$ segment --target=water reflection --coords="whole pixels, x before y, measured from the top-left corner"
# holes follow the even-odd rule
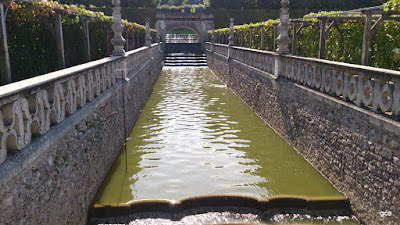
[[[212,74],[208,68],[178,67],[174,68],[164,68],[151,96],[130,135],[128,146],[129,173],[125,176],[124,158],[122,153],[117,159],[96,198],[95,203],[120,203],[140,199],[167,199],[176,200],[190,196],[207,195],[236,194],[263,197],[280,194],[288,194],[314,196],[336,196],[341,195],[316,171],[286,143],[276,134]]]
[[[247,192],[267,196],[268,190],[256,185],[268,181],[255,173],[260,166],[255,164],[255,160],[246,157],[246,152],[240,149],[250,147],[251,140],[241,139],[235,134],[241,132],[231,125],[239,123],[231,120],[229,115],[221,106],[222,100],[217,97],[211,97],[207,89],[225,89],[224,85],[209,85],[209,77],[199,76],[194,69],[185,69],[180,68],[166,70],[165,81],[163,87],[157,94],[161,99],[151,110],[153,119],[144,124],[144,127],[149,127],[141,137],[142,143],[134,146],[133,150],[138,149],[142,154],[139,164],[140,171],[129,178],[135,182],[130,185],[134,199],[177,199],[187,196],[213,194],[233,194]]]

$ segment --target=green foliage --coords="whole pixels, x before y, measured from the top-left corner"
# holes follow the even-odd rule
[[[400,11],[400,0],[392,0],[388,1],[385,5],[385,10],[388,11],[390,10],[395,11]]]
[[[191,9],[195,8],[196,12],[204,12],[205,10],[205,6],[202,4],[198,4],[200,5],[182,5],[178,6],[172,5],[162,5],[157,8],[157,10],[160,10],[166,12],[179,12],[183,9],[184,9],[186,13],[190,13]]]
[[[290,9],[323,9],[327,10],[356,8],[374,6],[383,4],[386,0],[334,0],[336,1],[328,0],[290,0]],[[210,3],[212,8],[227,8],[231,9],[248,8],[276,9],[278,9],[281,7],[280,0],[211,0]],[[392,0],[397,1],[399,0]]]
[[[6,21],[11,68],[13,81],[17,81],[54,71],[58,69],[57,54],[57,49],[55,37],[55,16],[56,12],[60,14],[62,19],[65,55],[66,63],[67,67],[77,65],[85,62],[82,17],[89,17],[89,27],[91,46],[90,52],[92,60],[99,59],[110,55],[110,49],[109,40],[112,36],[111,26],[112,22],[112,17],[106,16],[101,12],[94,12],[82,7],[75,5],[66,5],[51,1],[35,1],[31,3],[25,2],[10,2],[11,9],[8,13]],[[146,28],[141,25],[123,20],[122,22],[127,30],[134,30],[142,31]]]
[[[363,37],[364,29],[364,22],[359,20],[348,20],[336,24],[330,31],[326,39],[325,50],[325,59],[335,61],[357,64],[361,63]],[[371,66],[396,70],[400,70],[400,22],[395,20],[386,20],[378,28],[377,32],[371,42]],[[263,23],[239,25],[241,26],[235,26],[235,36],[237,45],[259,49],[261,48],[261,39],[260,24],[264,27],[265,32],[264,39],[264,49],[272,51],[275,49],[273,45],[274,35],[273,23],[279,20],[270,20]],[[318,19],[310,17],[314,17],[338,12],[325,12],[311,13],[302,18],[310,20],[310,25],[302,29],[297,39],[295,54],[301,56],[317,58],[319,50],[319,44],[320,26]],[[228,28],[215,30],[219,37],[225,37],[229,32]],[[253,28],[253,37],[250,44],[250,29]],[[241,32],[243,32],[244,42],[241,44]],[[226,38],[222,38],[222,42],[227,43]],[[291,28],[290,35],[293,31]],[[359,17],[360,15],[353,15]]]

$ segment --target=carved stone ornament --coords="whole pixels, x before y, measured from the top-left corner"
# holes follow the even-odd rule
[[[289,28],[290,30],[289,19],[289,0],[282,0],[281,2],[282,6],[280,16],[280,22],[278,26],[279,35],[276,40],[276,41],[278,45],[277,53],[280,54],[289,54],[290,52],[288,45],[289,44],[291,40],[288,34]]]
[[[124,43],[125,45],[126,41],[122,36],[122,32],[124,28],[121,23],[121,14],[120,1],[118,0],[113,0],[112,2],[114,6],[113,11],[113,19],[114,23],[112,25],[112,29],[114,33],[114,37],[111,40],[112,45],[113,43],[114,48],[113,52],[113,56],[125,56]]]

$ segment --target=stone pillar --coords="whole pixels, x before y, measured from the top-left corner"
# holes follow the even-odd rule
[[[114,4],[113,13],[113,20],[114,22],[112,26],[112,29],[114,33],[114,36],[111,40],[112,45],[113,43],[114,48],[113,52],[113,56],[125,56],[125,52],[124,48],[125,40],[122,35],[123,27],[121,23],[121,15],[120,0],[112,0],[113,6]]]
[[[55,31],[56,39],[58,54],[58,59],[59,69],[63,69],[66,67],[65,62],[64,46],[63,35],[62,24],[61,15],[57,13],[56,15],[55,13]]]
[[[290,52],[288,48],[288,44],[289,44],[291,40],[289,36],[288,37],[288,32],[290,28],[289,21],[289,0],[282,0],[281,3],[282,5],[280,17],[280,22],[278,26],[279,34],[279,35],[276,41],[277,41],[278,46],[277,51],[277,53],[281,55],[285,54],[289,54]]]
[[[1,1],[0,3],[0,68],[1,84],[5,84],[10,83],[12,82],[11,75],[10,59],[9,58],[8,45],[7,41],[6,28],[3,3]]]
[[[235,37],[234,36],[234,18],[230,18],[230,25],[229,36],[228,41],[229,39],[229,43],[228,45],[230,46],[234,46]]]
[[[152,39],[150,33],[150,20],[147,16],[146,21],[146,33],[145,42],[145,46],[151,46],[151,43]]]

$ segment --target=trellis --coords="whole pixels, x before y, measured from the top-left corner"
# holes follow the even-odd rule
[[[318,21],[320,31],[319,43],[318,58],[323,59],[325,58],[325,44],[329,33],[334,26],[339,32],[340,30],[336,24],[347,21],[364,21],[364,29],[362,49],[362,56],[361,65],[370,65],[370,57],[371,40],[375,35],[379,26],[386,20],[400,20],[400,12],[394,11],[385,11],[383,6],[377,6],[375,7],[362,8],[353,10],[306,18],[292,19],[290,21],[292,33],[292,47],[291,51],[294,56],[296,54],[297,42],[300,33],[302,29],[312,25],[315,23],[311,19],[317,19]],[[244,29],[235,29],[235,40],[239,40],[235,43],[242,47],[247,47],[251,48],[253,45],[254,37],[254,33],[259,31],[261,33],[260,42],[260,49],[265,51],[265,26],[259,25],[250,27],[250,37],[249,46],[245,46],[244,39]],[[266,29],[274,29],[274,51],[276,48],[276,39],[279,35],[278,28],[279,22],[271,24],[274,26]],[[216,33],[217,37],[216,38],[217,42],[227,44],[227,38],[222,38],[220,33]]]
[[[56,42],[57,48],[58,68],[63,70],[66,66],[62,21],[61,16],[72,12],[74,14],[76,13],[71,10],[66,10],[55,8],[54,21],[54,26],[49,17],[41,18],[41,21],[51,33]],[[10,61],[9,57],[7,40],[5,19],[4,12],[4,8],[3,4],[0,0],[0,75],[2,84],[12,83],[11,74]],[[132,50],[145,45],[145,32],[139,29],[134,29],[130,32],[126,29],[124,29],[124,35],[126,40],[125,47],[126,50]],[[82,15],[80,17],[82,22],[83,32],[85,61],[89,63],[92,59],[90,49],[89,22],[93,17]],[[107,43],[111,40],[108,31],[108,26],[105,22],[104,29],[106,34],[104,38]],[[153,31],[151,31],[152,40],[156,41],[158,35]],[[106,51],[110,53],[110,48],[108,44]]]
[[[318,55],[321,60],[325,57],[325,45],[328,34],[335,25],[339,31],[338,23],[346,21],[364,21],[364,30],[362,50],[362,65],[369,65],[370,61],[370,57],[371,39],[375,36],[377,29],[380,24],[386,20],[398,20],[400,17],[391,17],[396,15],[400,15],[400,13],[395,11],[384,11],[384,6],[375,6],[377,7],[362,8],[338,13],[334,13],[320,16],[312,17],[305,19],[294,19],[290,20],[292,27],[293,31],[292,42],[292,54],[295,54],[297,39],[300,32],[303,28],[312,25],[310,19],[318,19],[320,27],[319,54]]]

